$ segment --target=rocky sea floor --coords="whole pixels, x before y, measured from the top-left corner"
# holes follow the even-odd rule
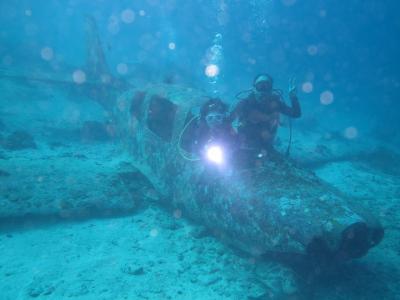
[[[301,164],[314,170],[317,175],[357,201],[363,201],[365,207],[380,218],[386,230],[383,242],[365,257],[327,272],[317,269],[294,268],[272,259],[256,260],[222,243],[209,234],[205,228],[186,219],[182,212],[158,205],[158,196],[146,180],[131,164],[131,159],[117,143],[98,136],[95,140],[81,139],[93,128],[98,131],[95,123],[85,123],[78,131],[79,139],[74,139],[60,128],[55,134],[40,134],[40,130],[25,130],[12,125],[5,116],[2,120],[0,158],[0,299],[243,299],[398,299],[400,295],[400,220],[399,216],[400,196],[399,155],[388,147],[382,149],[377,142],[369,140],[350,142],[313,133],[296,132],[291,156]],[[284,128],[281,136],[286,136]]]

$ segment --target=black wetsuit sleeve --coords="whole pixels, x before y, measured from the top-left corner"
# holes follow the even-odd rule
[[[301,109],[299,101],[297,97],[295,96],[296,97],[291,97],[291,107],[287,105],[282,101],[280,101],[280,113],[289,116],[293,118],[297,118],[301,117]]]

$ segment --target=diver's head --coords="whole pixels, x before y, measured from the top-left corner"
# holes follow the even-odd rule
[[[260,74],[255,77],[253,84],[254,87],[256,92],[265,94],[266,93],[270,93],[272,92],[273,84],[273,80],[271,76],[267,74],[263,73],[265,74]]]
[[[218,112],[211,112],[206,115],[205,119],[208,127],[212,128],[216,128],[220,126],[224,123],[225,116],[226,115]]]
[[[213,129],[222,126],[226,118],[228,108],[226,104],[222,102],[219,98],[211,98],[205,103],[201,109],[200,116],[201,119],[206,123],[209,128]]]

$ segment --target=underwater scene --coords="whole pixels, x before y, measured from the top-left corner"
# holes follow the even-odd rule
[[[0,4],[0,300],[37,299],[84,299],[93,300],[178,299],[291,300],[400,299],[400,33],[399,2],[394,0],[186,0],[2,0]]]

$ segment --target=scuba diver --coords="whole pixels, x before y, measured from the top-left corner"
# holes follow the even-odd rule
[[[230,118],[233,123],[238,122],[238,132],[240,144],[242,148],[255,150],[258,153],[266,153],[274,151],[273,144],[279,124],[280,114],[283,114],[293,118],[299,118],[301,115],[301,108],[296,93],[296,87],[292,79],[289,87],[289,97],[291,101],[291,107],[285,104],[281,91],[273,88],[273,80],[271,76],[267,74],[261,74],[256,76],[253,83],[253,87],[247,97],[240,100],[231,113]]]
[[[209,146],[216,145],[223,147],[226,153],[228,154],[235,148],[236,140],[236,135],[231,125],[231,122],[229,118],[228,105],[223,102],[218,98],[211,98],[200,108],[200,117],[198,121],[196,130],[194,131],[192,152],[202,156],[204,152]]]
[[[223,102],[218,98],[210,98],[200,107],[198,115],[191,113],[181,134],[179,140],[179,153],[184,159],[194,161],[202,159],[218,164],[222,163],[231,157],[232,153],[237,147],[237,134],[233,129],[229,118],[228,105]]]

